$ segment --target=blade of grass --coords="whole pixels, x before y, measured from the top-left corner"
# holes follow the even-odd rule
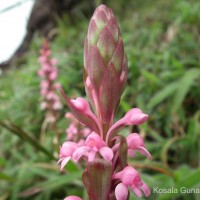
[[[169,84],[160,91],[154,95],[150,101],[149,102],[147,106],[147,107],[151,109],[163,101],[170,96],[176,91],[178,86],[179,86],[178,83],[179,85],[178,81],[174,82]]]
[[[200,70],[198,69],[190,69],[192,70],[188,70],[184,75],[179,82],[173,104],[172,109],[173,112],[176,112],[182,103],[186,95],[189,91],[192,85],[196,78],[200,77]]]
[[[40,192],[43,191],[50,190],[52,191],[56,189],[57,188],[59,188],[64,185],[69,184],[74,184],[79,182],[75,181],[80,177],[81,177],[82,172],[81,171],[77,171],[79,172],[67,174],[65,175],[61,175],[54,177],[42,182],[42,183],[37,184],[33,187],[29,188],[21,193],[20,194],[21,197],[27,197]],[[80,185],[79,183],[78,185]]]
[[[38,141],[27,133],[22,129],[19,127],[15,125],[11,122],[7,121],[7,122],[0,121],[0,125],[8,130],[12,133],[23,139],[23,140],[27,142],[37,149],[38,150],[42,152],[48,156],[48,157],[52,159],[57,160],[48,150],[38,143]]]
[[[174,199],[184,194],[182,193],[181,192],[181,188],[183,187],[189,189],[189,188],[193,188],[199,184],[200,170],[200,169],[198,169],[193,172],[193,173],[181,180],[176,184],[175,184],[174,188],[176,188],[179,192],[177,193],[167,193],[163,194],[160,196],[159,196],[158,200],[169,200]]]

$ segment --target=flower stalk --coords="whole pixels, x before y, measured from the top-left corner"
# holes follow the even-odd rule
[[[133,167],[128,164],[127,160],[128,156],[133,157],[137,151],[151,160],[151,155],[146,148],[142,137],[137,133],[130,133],[127,137],[120,135],[120,131],[126,126],[140,125],[147,121],[148,115],[138,108],[134,108],[127,112],[121,119],[114,123],[114,118],[123,92],[125,87],[128,73],[127,58],[124,51],[124,47],[119,28],[117,22],[111,9],[104,5],[100,5],[95,11],[90,21],[87,35],[85,40],[84,49],[84,60],[83,77],[86,91],[90,104],[84,99],[80,97],[76,99],[70,99],[61,88],[62,94],[66,101],[71,112],[78,121],[88,127],[91,131],[83,144],[79,145],[75,142],[67,141],[60,147],[60,157],[59,161],[62,170],[70,159],[75,162],[79,162],[81,158],[86,161],[86,168],[82,176],[83,182],[87,192],[89,200],[129,200],[129,189],[133,191],[137,197],[141,197],[144,192],[144,196],[149,196],[150,192],[149,188],[141,179],[140,175]],[[78,199],[81,197],[70,196],[65,199],[74,200]],[[90,108],[92,105],[93,111]]]

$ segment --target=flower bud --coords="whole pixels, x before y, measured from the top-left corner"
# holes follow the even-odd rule
[[[87,36],[85,40],[84,53],[84,77],[86,92],[97,114],[101,120],[103,125],[109,126],[111,124],[126,82],[127,72],[127,60],[124,52],[124,48],[123,43],[118,25],[111,9],[110,9],[104,5],[100,5],[95,11],[90,21]]]

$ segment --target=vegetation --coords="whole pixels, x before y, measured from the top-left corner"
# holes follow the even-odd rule
[[[139,127],[139,131],[145,138],[147,146],[153,157],[152,161],[146,161],[138,155],[129,163],[142,172],[142,179],[152,188],[152,193],[149,199],[167,200],[176,199],[200,199],[200,193],[189,192],[189,188],[200,188],[200,182],[200,99],[200,51],[199,47],[200,39],[199,35],[200,19],[200,2],[193,0],[167,0],[141,1],[121,0],[117,2],[111,0],[108,4],[113,10],[118,19],[122,33],[129,62],[129,70],[128,85],[123,95],[118,114],[121,116],[132,107],[138,107],[150,115],[148,122]],[[57,164],[59,147],[55,147],[52,142],[54,133],[50,126],[46,127],[45,131],[41,131],[46,113],[40,109],[39,78],[37,72],[40,67],[38,61],[39,51],[44,39],[36,35],[30,50],[25,57],[26,63],[11,69],[2,74],[0,78],[0,144],[1,148],[0,157],[0,200],[7,199],[11,200],[20,199],[33,199],[37,200],[60,199],[71,194],[86,197],[81,180],[82,169],[71,162],[66,166],[65,171],[61,173]],[[69,96],[74,97],[80,96],[85,94],[82,78],[83,52],[83,45],[89,20],[80,13],[80,18],[76,25],[71,25],[67,18],[58,19],[58,26],[55,39],[51,44],[53,57],[58,59],[59,74],[58,79]],[[65,130],[70,123],[63,115],[69,110],[65,105],[61,112],[57,124],[59,135],[59,144],[63,143],[66,138]],[[164,188],[176,188],[178,192],[157,193],[155,187]],[[188,188],[187,192],[181,191],[183,187]],[[131,200],[137,199],[131,194]],[[133,131],[137,131],[133,126]]]

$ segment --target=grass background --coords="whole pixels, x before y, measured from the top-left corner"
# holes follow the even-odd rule
[[[113,9],[119,24],[129,62],[128,84],[121,101],[116,119],[118,119],[132,107],[139,107],[150,115],[148,122],[138,128],[140,132],[145,138],[146,144],[153,157],[152,161],[147,161],[138,155],[128,162],[141,172],[143,178],[153,191],[148,199],[179,200],[200,199],[200,194],[169,193],[159,194],[153,192],[154,187],[165,188],[200,188],[200,88],[200,7],[200,2],[196,0],[152,0],[122,0],[116,1],[110,0],[107,5]],[[24,58],[25,62],[0,75],[0,196],[0,200],[31,199],[41,200],[56,199],[62,199],[66,196],[74,194],[85,197],[86,196],[81,180],[82,169],[71,163],[67,166],[65,172],[61,173],[53,155],[57,150],[52,147],[53,132],[49,126],[41,140],[41,128],[46,114],[40,110],[40,102],[39,87],[40,79],[37,75],[37,71],[40,67],[38,61],[39,50],[43,42],[43,38],[35,34],[31,48]],[[58,20],[57,34],[51,45],[53,57],[58,59],[59,74],[58,80],[70,97],[85,96],[82,80],[83,50],[83,43],[89,20],[81,13],[77,13],[77,25],[72,25],[66,16]],[[65,139],[65,130],[69,123],[63,116],[69,110],[66,106],[61,110],[58,124],[60,136],[58,143],[62,144]],[[131,200],[137,199],[131,192]],[[102,2],[98,0],[97,5]]]

